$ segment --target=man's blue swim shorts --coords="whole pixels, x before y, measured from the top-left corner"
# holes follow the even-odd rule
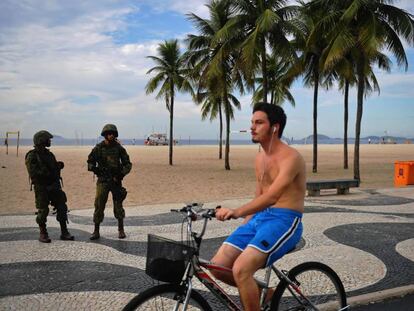
[[[296,211],[284,208],[276,208],[270,207],[257,213],[245,224],[237,228],[223,243],[232,246],[242,251],[248,246],[256,249],[268,255],[265,266],[269,266],[277,260],[293,249],[300,240],[303,230],[302,221],[302,214]]]

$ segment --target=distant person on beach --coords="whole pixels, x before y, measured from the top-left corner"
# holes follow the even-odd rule
[[[294,248],[300,240],[303,230],[301,220],[304,209],[304,199],[306,186],[305,162],[301,155],[294,149],[280,140],[286,123],[286,115],[281,107],[264,103],[259,103],[254,106],[251,124],[252,142],[260,144],[262,151],[257,154],[255,162],[256,184],[255,198],[249,202],[235,209],[221,207],[216,210],[216,218],[222,221],[244,217],[243,224],[236,229],[224,242],[212,259],[212,262],[233,269],[232,275],[224,272],[214,271],[214,275],[226,283],[238,287],[244,310],[259,310],[259,288],[253,277],[257,270],[270,265]]]
[[[47,149],[51,144],[52,135],[47,131],[43,130],[36,133],[33,138],[34,148],[27,153],[25,157],[25,163],[31,180],[31,184],[34,185],[35,198],[35,202],[37,210],[37,214],[36,221],[40,229],[39,241],[45,243],[50,243],[51,239],[49,238],[46,226],[47,218],[49,211],[49,203],[53,206],[56,211],[56,218],[60,225],[61,229],[60,240],[74,240],[74,238],[69,232],[67,228],[68,219],[67,214],[68,209],[66,204],[67,200],[65,192],[61,189],[61,171],[64,167],[64,163],[60,161],[56,161],[54,154]]]
[[[105,139],[94,147],[88,157],[87,163],[88,165],[88,171],[92,171],[98,178],[96,185],[95,208],[93,217],[94,225],[94,230],[90,238],[92,240],[100,239],[100,225],[104,218],[104,212],[108,197],[110,191],[112,194],[114,215],[118,222],[118,236],[121,240],[126,237],[123,221],[125,217],[125,211],[123,208],[123,201],[125,200],[127,193],[126,189],[122,185],[122,179],[131,171],[132,165],[128,155],[124,147],[117,141],[118,131],[116,126],[112,124],[106,124],[103,128],[101,134]]]

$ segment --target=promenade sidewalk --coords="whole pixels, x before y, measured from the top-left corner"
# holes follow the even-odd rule
[[[33,215],[0,216],[0,310],[119,310],[138,292],[154,283],[144,272],[147,234],[152,233],[180,240],[181,216],[168,212],[172,208],[179,208],[182,204],[165,204],[128,208],[125,221],[127,237],[124,241],[118,239],[116,221],[113,217],[111,203],[106,209],[106,217],[101,230],[101,239],[97,242],[91,242],[88,237],[93,229],[92,210],[71,210],[69,229],[75,235],[76,241],[60,241],[58,224],[53,216],[49,216],[48,226],[52,243],[44,244],[37,241],[38,233]],[[304,232],[302,247],[297,251],[289,254],[280,260],[278,267],[288,269],[302,262],[312,260],[326,263],[338,273],[343,282],[350,301],[357,305],[363,300],[376,300],[385,295],[396,295],[401,291],[414,292],[414,187],[396,189],[360,190],[352,189],[349,195],[338,196],[333,193],[306,199],[306,211],[303,218]],[[227,235],[242,222],[234,220],[224,223],[212,220],[209,225],[202,250],[202,257],[209,258]],[[248,199],[206,203],[206,207],[214,207],[218,204],[230,207],[237,207]]]

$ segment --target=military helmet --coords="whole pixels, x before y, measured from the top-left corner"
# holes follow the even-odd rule
[[[46,145],[46,144],[48,140],[53,138],[53,136],[52,134],[45,130],[41,130],[34,134],[33,139],[33,141],[35,146]]]
[[[117,127],[113,124],[106,124],[103,128],[101,132],[101,136],[106,136],[104,135],[108,132],[110,132],[114,133],[115,138],[116,137],[118,137],[118,132]]]

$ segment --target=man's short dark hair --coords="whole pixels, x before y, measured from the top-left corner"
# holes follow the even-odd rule
[[[281,138],[286,124],[286,115],[284,111],[280,106],[276,105],[274,105],[262,102],[259,102],[254,105],[253,112],[260,111],[264,112],[267,116],[271,126],[275,124],[279,124],[279,128],[278,137]]]

